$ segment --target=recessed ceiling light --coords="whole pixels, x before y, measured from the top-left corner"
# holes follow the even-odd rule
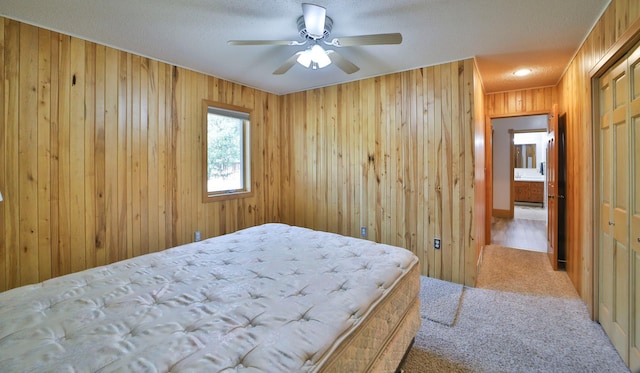
[[[530,74],[533,71],[530,69],[519,69],[513,73],[515,76],[522,77]]]

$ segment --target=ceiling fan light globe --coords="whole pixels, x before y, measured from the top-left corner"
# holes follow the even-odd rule
[[[328,66],[331,62],[331,61],[326,52],[322,47],[318,45],[315,45],[311,48],[310,53],[312,61],[317,63],[318,64],[318,68],[322,68]]]
[[[316,61],[321,58],[323,58],[321,56],[325,54],[325,52],[323,48],[319,45],[315,44],[317,45],[313,45],[310,49],[309,52],[311,56],[312,60]]]
[[[329,57],[325,54],[323,54],[323,56],[317,60],[316,61],[317,63],[319,68],[323,68],[331,64],[331,61]]]
[[[297,60],[297,62],[306,68],[308,68],[310,65],[312,60],[311,53],[308,51],[303,51],[299,56]]]

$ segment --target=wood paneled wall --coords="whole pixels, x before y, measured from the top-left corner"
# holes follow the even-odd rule
[[[421,258],[425,275],[471,285],[475,282],[477,253],[484,239],[476,234],[477,212],[482,213],[483,176],[475,173],[483,167],[475,153],[482,148],[483,107],[473,107],[482,96],[472,59],[280,97],[136,55],[0,17],[0,145],[0,188],[5,200],[0,203],[0,291],[190,242],[198,229],[204,238],[267,222],[278,221],[359,237],[361,225],[367,227],[369,239],[409,248]],[[207,204],[201,202],[201,102],[203,98],[252,109],[253,197]],[[442,248],[435,251],[432,240],[441,238]]]
[[[486,95],[485,108],[487,115],[493,118],[530,115],[535,114],[550,113],[554,104],[558,103],[557,90],[554,86],[542,88],[514,91],[495,93]]]
[[[192,241],[194,231],[201,230],[203,238],[278,219],[280,199],[279,97],[174,66],[0,17],[0,182],[4,201],[0,203],[0,291]],[[201,200],[201,103],[203,98],[252,109],[253,198],[203,204]]]
[[[282,220],[287,223],[359,237],[361,227],[367,227],[368,239],[407,248],[417,254],[423,264],[423,275],[473,285],[475,281],[476,249],[474,162],[474,69],[472,59],[447,64],[413,70],[284,96],[281,106],[283,117],[282,142]],[[442,248],[434,251],[433,240],[437,237],[442,239]]]
[[[591,72],[601,61],[632,24],[640,19],[640,3],[636,0],[613,0],[596,24],[568,68],[558,86],[559,112],[567,112],[567,141],[569,183],[568,187],[567,204],[569,219],[568,274],[592,313],[594,312],[593,303],[594,249],[593,222],[595,218],[593,200],[594,181],[593,176],[593,160],[594,148],[593,135]]]

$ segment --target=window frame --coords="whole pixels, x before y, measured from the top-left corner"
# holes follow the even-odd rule
[[[251,121],[252,111],[242,107],[221,103],[206,99],[203,99],[202,109],[202,175],[202,197],[204,203],[234,199],[246,198],[253,195],[251,184],[251,171],[252,167],[251,150]],[[243,130],[242,134],[243,140],[243,162],[242,166],[243,172],[243,188],[224,191],[208,192],[208,181],[209,177],[208,172],[208,115],[211,109],[218,111],[216,114],[223,115],[237,113],[237,116],[231,115],[228,116],[243,120]]]

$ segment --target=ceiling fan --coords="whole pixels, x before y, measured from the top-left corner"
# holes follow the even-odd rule
[[[334,50],[325,50],[320,43],[334,47],[341,47],[371,45],[398,44],[402,43],[402,35],[398,33],[375,34],[345,37],[336,38],[328,40],[333,24],[333,20],[327,16],[325,8],[314,4],[302,3],[303,15],[298,18],[297,23],[299,34],[303,40],[299,41],[275,40],[230,40],[227,44],[244,46],[253,45],[285,45],[296,46],[309,45],[307,49],[296,53],[289,58],[277,69],[272,73],[278,75],[286,73],[296,62],[308,68],[319,69],[333,63],[346,73],[351,74],[358,71],[360,68]]]

